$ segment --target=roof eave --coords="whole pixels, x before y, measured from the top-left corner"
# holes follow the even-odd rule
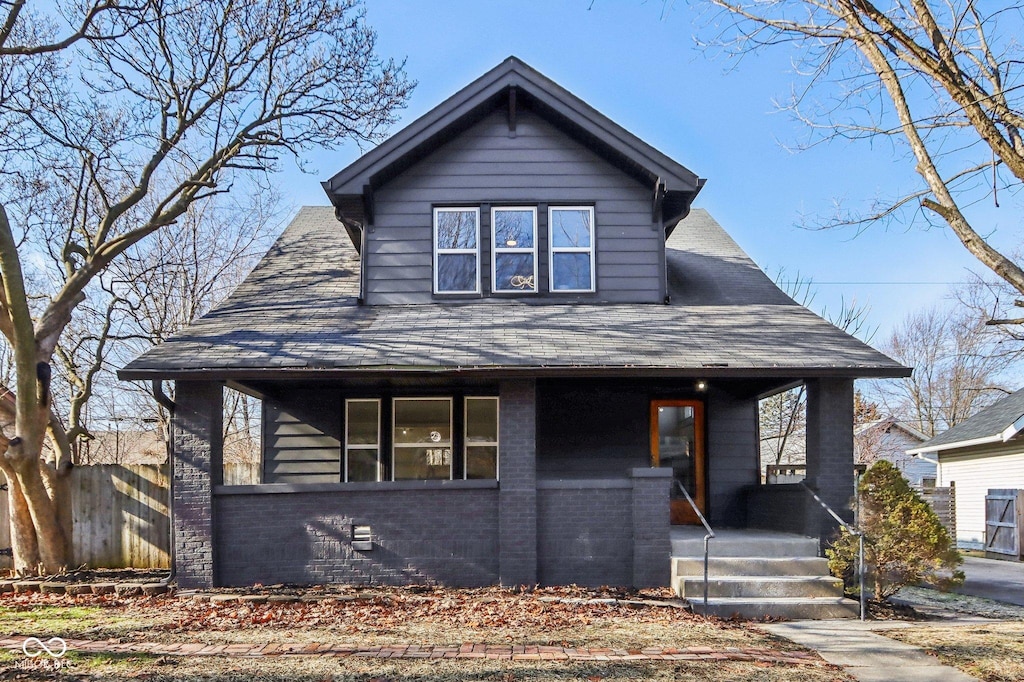
[[[117,372],[118,379],[124,380],[179,379],[183,380],[208,379],[213,380],[271,378],[299,379],[312,378],[346,378],[360,376],[397,376],[478,375],[519,377],[530,375],[538,378],[557,377],[569,375],[586,377],[695,378],[713,379],[720,378],[895,378],[907,376],[903,368],[879,367],[815,367],[805,368],[783,367],[647,367],[611,366],[502,366],[366,367],[312,367],[222,368],[181,368],[173,369],[133,368],[129,366]]]
[[[942,451],[995,443],[1004,442],[1000,434],[942,444],[931,446],[926,445],[921,447],[905,450],[907,454],[914,455],[923,454],[931,452],[938,452]]]

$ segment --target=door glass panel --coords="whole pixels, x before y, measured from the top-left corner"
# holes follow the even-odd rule
[[[658,406],[658,440],[659,466],[673,469],[673,478],[684,486],[693,498],[697,498],[696,481],[696,438],[695,409],[691,406]],[[673,499],[686,499],[674,484],[671,493]]]

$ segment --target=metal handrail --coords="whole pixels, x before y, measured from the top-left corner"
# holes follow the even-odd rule
[[[715,538],[716,535],[684,486],[677,480],[675,482],[687,501],[698,517],[707,532],[703,540],[704,554],[703,573],[703,604],[706,613],[708,602],[709,562],[709,540]]]
[[[860,615],[860,620],[866,620],[865,573],[864,548],[864,532],[844,521],[844,520],[802,480],[800,484],[837,523],[849,533],[858,538],[858,563],[859,585]]]

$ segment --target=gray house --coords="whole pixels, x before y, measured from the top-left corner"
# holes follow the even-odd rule
[[[781,485],[770,491],[759,485],[757,400],[804,381],[808,387],[807,480],[835,509],[847,508],[853,483],[853,379],[907,375],[908,370],[798,305],[773,285],[707,212],[690,207],[705,182],[537,72],[511,57],[324,183],[331,207],[304,207],[245,282],[220,307],[120,371],[122,379],[175,381],[173,501],[178,581],[189,586],[331,581],[465,585],[565,584],[668,585],[675,525],[698,522],[682,486],[715,527],[780,529],[816,538],[827,529],[810,496]],[[264,409],[262,480],[258,485],[222,485],[220,404],[224,385],[259,397]]]

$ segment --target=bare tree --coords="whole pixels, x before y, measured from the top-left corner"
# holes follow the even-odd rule
[[[239,192],[196,201],[178,221],[131,248],[102,275],[56,347],[55,386],[61,389],[56,407],[67,406],[67,413],[61,412],[75,463],[122,463],[135,446],[150,451],[154,434],[166,438],[168,414],[153,402],[147,385],[118,382],[113,370],[154,345],[159,344],[220,302],[242,281],[268,247],[283,218],[282,202],[275,189],[243,186]],[[110,445],[112,432],[116,446]]]
[[[997,250],[989,238],[989,227],[972,223],[971,205],[983,199],[996,200],[999,188],[1019,188],[1024,179],[1022,58],[1023,6],[1020,2],[984,3],[962,0],[931,3],[920,0],[894,0],[881,7],[867,0],[706,0],[722,11],[714,17],[717,34],[703,43],[739,56],[767,47],[783,45],[794,51],[803,80],[785,106],[811,128],[811,144],[834,139],[887,140],[907,152],[908,162],[920,181],[919,190],[877,202],[866,214],[842,215],[830,224],[864,224],[906,215],[950,228],[975,258],[1023,295],[1024,275],[1020,262]],[[1023,324],[1024,317],[1005,317],[996,323]],[[1016,307],[1024,306],[1024,298],[1015,299]]]
[[[907,316],[882,346],[882,350],[903,364],[913,368],[912,376],[906,378],[873,382],[872,386],[887,414],[913,426],[927,436],[932,436],[963,421],[982,408],[1007,394],[1006,373],[1012,367],[1016,356],[1001,353],[998,348],[1000,336],[984,319],[958,307],[954,309],[933,307]]]
[[[69,4],[61,16],[44,21],[23,12],[24,1],[4,6],[0,20],[0,273],[0,330],[12,348],[16,372],[15,399],[4,403],[14,415],[13,437],[0,440],[0,464],[9,482],[15,567],[18,572],[55,571],[66,565],[70,543],[66,474],[72,459],[66,430],[53,407],[50,368],[58,343],[86,296],[101,284],[110,265],[147,237],[178,222],[195,202],[226,191],[246,176],[274,170],[282,155],[296,156],[304,149],[377,139],[403,106],[411,87],[400,66],[376,56],[375,39],[356,0],[140,0],[138,6],[105,1],[83,11]],[[45,298],[32,302],[26,282],[38,276]],[[54,456],[42,458],[45,434],[54,442]],[[61,267],[39,272],[48,253]],[[70,22],[64,38],[59,27]]]

